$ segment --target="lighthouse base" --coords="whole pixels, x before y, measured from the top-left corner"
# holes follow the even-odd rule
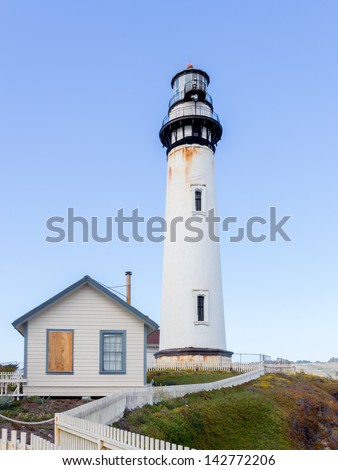
[[[162,350],[155,354],[156,362],[156,367],[172,369],[172,368],[179,369],[191,369],[195,370],[200,369],[204,370],[225,369],[231,369],[232,365],[232,356],[233,352],[219,349],[205,348],[194,348],[182,348]]]

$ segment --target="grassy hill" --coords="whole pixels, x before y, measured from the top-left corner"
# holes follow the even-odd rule
[[[292,376],[268,374],[260,378],[240,386],[209,392],[202,392],[175,399],[164,401],[153,406],[148,405],[127,413],[116,425],[124,429],[197,449],[338,449],[338,381],[302,374]]]
[[[222,370],[211,371],[205,370],[183,370],[179,371],[167,370],[165,371],[152,371],[147,373],[147,381],[149,384],[152,380],[154,386],[158,386],[190,384],[206,383],[221,380],[238,375],[238,373],[230,371]]]

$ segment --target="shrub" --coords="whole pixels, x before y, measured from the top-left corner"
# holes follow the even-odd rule
[[[11,407],[12,406],[14,402],[14,398],[7,396],[2,396],[4,397],[0,397],[0,409],[7,409]]]
[[[27,398],[27,401],[31,403],[34,403],[42,405],[51,397],[47,396],[49,397],[32,396],[31,396]]]
[[[7,363],[5,364],[0,364],[0,373],[3,372],[16,372],[18,368],[18,363]]]

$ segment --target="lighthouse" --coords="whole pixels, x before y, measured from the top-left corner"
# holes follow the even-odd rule
[[[159,134],[163,146],[167,148],[167,178],[166,211],[167,234],[164,244],[162,309],[161,314],[161,328],[159,352],[155,355],[157,364],[165,367],[179,363],[187,367],[191,366],[219,364],[230,365],[232,353],[226,348],[219,238],[212,219],[216,216],[216,194],[214,168],[214,160],[215,148],[222,135],[222,127],[218,117],[214,110],[212,98],[207,91],[210,80],[207,73],[189,64],[186,69],[176,74],[171,81],[173,94]]]

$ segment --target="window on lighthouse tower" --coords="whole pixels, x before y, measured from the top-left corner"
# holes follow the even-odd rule
[[[192,184],[191,187],[191,201],[192,214],[195,215],[202,216],[206,215],[206,210],[207,206],[206,201],[206,185],[204,184]]]
[[[195,316],[194,321],[195,325],[209,325],[209,290],[194,290],[193,293],[195,308]]]
[[[202,191],[200,190],[196,190],[195,193],[195,211],[202,211]]]
[[[204,321],[204,303],[205,297],[202,295],[198,295],[197,298],[197,321],[202,322]]]

